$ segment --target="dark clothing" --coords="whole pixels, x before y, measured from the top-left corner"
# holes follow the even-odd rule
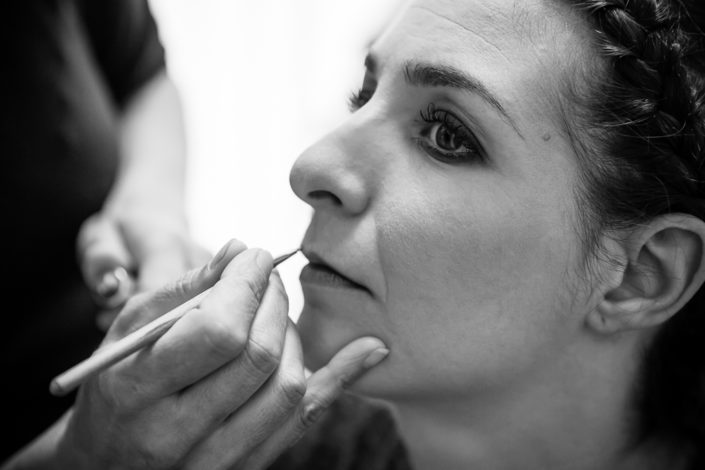
[[[82,282],[76,261],[75,244],[81,222],[100,209],[115,177],[118,161],[118,117],[121,109],[141,86],[164,69],[164,53],[146,0],[22,0],[1,2],[0,17],[4,65],[0,80],[2,103],[0,132],[4,169],[0,178],[0,211],[4,218],[2,242],[4,277],[1,294],[5,301],[0,369],[11,382],[3,384],[0,402],[9,414],[10,427],[2,441],[0,460],[35,436],[64,412],[75,396],[59,399],[48,395],[49,379],[90,354],[103,336],[95,327],[96,308]]]
[[[350,394],[346,394],[334,404],[331,408],[301,440],[274,463],[268,470],[411,470],[405,449],[389,411],[385,408]]]

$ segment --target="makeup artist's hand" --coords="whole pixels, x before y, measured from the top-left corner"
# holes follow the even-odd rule
[[[84,222],[77,241],[77,250],[84,279],[95,295],[95,300],[103,309],[97,320],[99,327],[104,330],[108,328],[128,297],[137,292],[155,289],[178,278],[187,271],[206,262],[210,254],[190,238],[184,218],[169,211],[160,211],[146,204],[142,207],[123,211],[115,210],[106,210],[91,217]]]
[[[327,365],[306,379],[298,334],[288,315],[287,297],[278,274],[272,270],[272,257],[259,249],[247,249],[238,242],[229,242],[206,267],[191,272],[179,281],[155,293],[141,294],[130,299],[108,333],[105,343],[111,343],[209,287],[213,287],[200,306],[187,313],[150,347],[132,355],[91,379],[81,387],[74,409],[53,431],[58,452],[55,457],[65,468],[198,469],[245,468],[249,470],[264,468],[303,433],[339,395],[344,387],[386,356],[387,351],[378,339],[369,337],[357,339],[341,349]]]

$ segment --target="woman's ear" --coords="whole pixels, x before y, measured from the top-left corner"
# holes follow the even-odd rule
[[[618,242],[623,265],[612,270],[611,275],[605,278],[608,284],[595,309],[588,315],[587,322],[592,329],[609,334],[627,330],[649,328],[663,323],[679,311],[693,296],[705,281],[705,222],[691,215],[679,214],[667,214],[653,219],[635,229],[624,239]]]

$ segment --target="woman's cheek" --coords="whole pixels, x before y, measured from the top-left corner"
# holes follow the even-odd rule
[[[397,360],[389,360],[388,369],[401,382],[418,380],[418,385],[447,382],[450,376],[462,377],[471,382],[481,377],[492,381],[515,374],[541,354],[541,343],[560,326],[555,324],[556,311],[565,307],[562,283],[566,268],[567,237],[547,238],[542,226],[526,218],[501,216],[496,207],[478,208],[466,206],[472,215],[439,211],[419,211],[419,207],[398,210],[379,221],[379,250],[388,290],[384,310],[390,324],[391,347]]]

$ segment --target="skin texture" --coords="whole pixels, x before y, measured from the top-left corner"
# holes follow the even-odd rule
[[[550,98],[541,92],[541,81],[558,79],[549,74],[549,64],[557,68],[561,55],[569,52],[579,38],[565,31],[564,51],[554,49],[553,37],[536,36],[533,42],[511,28],[526,15],[536,16],[543,8],[533,1],[516,13],[511,2],[418,2],[370,50],[379,70],[368,73],[368,80],[377,82],[373,97],[340,128],[302,154],[290,174],[294,191],[317,209],[302,246],[317,253],[344,274],[369,288],[370,293],[327,290],[304,283],[306,302],[300,324],[312,365],[328,358],[337,347],[358,332],[374,332],[393,345],[394,358],[360,385],[366,391],[386,396],[466,395],[468,383],[516,380],[534,364],[545,362],[565,341],[565,331],[577,328],[570,311],[583,308],[571,297],[581,254],[575,228],[576,210],[572,203],[577,174],[576,158],[555,124],[545,118],[557,111],[546,107]],[[425,125],[418,116],[431,103],[463,116],[487,152],[489,159],[452,164],[441,163],[414,142]],[[402,64],[413,60],[452,65],[477,77],[500,99],[519,131],[477,95],[451,88],[409,86],[404,83]],[[542,138],[547,132],[557,136],[547,142]],[[427,341],[429,334],[444,341]],[[335,195],[341,204],[324,193]]]
[[[323,364],[339,347],[360,334],[380,337],[392,352],[388,360],[357,383],[355,390],[392,403],[416,468],[558,469],[659,468],[661,452],[648,446],[632,448],[633,402],[641,352],[653,334],[653,327],[670,318],[682,306],[672,299],[689,297],[702,281],[694,275],[702,258],[699,248],[692,250],[695,265],[681,269],[676,254],[693,229],[697,246],[702,240],[702,226],[696,220],[663,246],[655,234],[672,229],[673,220],[614,239],[604,237],[601,257],[589,258],[580,238],[576,193],[580,179],[577,157],[565,132],[563,88],[573,76],[575,62],[592,54],[590,30],[565,3],[547,1],[475,0],[421,0],[412,2],[371,47],[365,78],[352,115],[337,129],[304,152],[295,163],[289,179],[296,194],[315,209],[302,247],[312,261],[325,263],[364,288],[332,283],[303,272],[302,281],[305,303],[298,325],[308,366]],[[440,81],[422,84],[409,78],[417,68],[409,62],[455,69],[483,84],[469,91]],[[448,134],[467,136],[467,128],[484,150],[480,155],[459,151],[466,159],[450,161],[437,150],[467,150],[473,139],[452,140]],[[425,122],[430,106],[455,115],[453,124]],[[668,284],[679,276],[692,286]]]
[[[103,345],[108,345],[207,288],[212,288],[199,306],[189,311],[152,345],[128,357],[90,379],[81,387],[74,407],[50,429],[3,465],[2,469],[94,469],[99,468],[130,469],[264,469],[284,450],[295,442],[352,381],[382,360],[388,352],[377,338],[358,338],[339,351],[327,365],[306,376],[300,341],[293,323],[288,319],[287,296],[268,252],[247,248],[241,243],[232,240],[205,266],[158,290],[131,297],[109,330]]]
[[[214,288],[199,307],[189,312],[152,346],[129,357],[83,384],[75,405],[63,418],[1,466],[5,469],[114,469],[263,468],[300,436],[355,378],[385,358],[387,351],[377,338],[358,338],[338,353],[330,362],[306,378],[300,342],[293,324],[287,319],[288,303],[281,280],[273,270],[271,256],[261,250],[246,250],[244,245],[233,240],[209,263],[184,275],[188,269],[205,263],[205,252],[189,238],[183,207],[183,147],[180,109],[175,88],[164,74],[147,84],[127,106],[121,121],[121,164],[118,178],[102,211],[85,222],[76,245],[87,285],[96,287],[104,273],[120,265],[135,274],[133,298],[100,316],[99,324],[107,329],[106,346],[209,287]]]
[[[565,57],[579,60],[585,53],[588,30],[570,12],[551,2],[483,0],[443,1],[423,0],[412,4],[374,45],[357,110],[344,125],[303,153],[291,171],[292,189],[316,210],[302,248],[313,264],[301,274],[306,303],[299,322],[301,340],[286,314],[286,296],[268,254],[232,242],[208,265],[161,289],[130,300],[107,334],[108,344],[210,286],[211,293],[153,345],[87,381],[72,412],[3,468],[135,468],[263,468],[302,433],[351,382],[390,353],[389,358],[356,382],[355,390],[391,402],[416,469],[622,470],[679,467],[660,442],[632,445],[633,401],[642,352],[659,326],[677,312],[702,284],[705,223],[689,216],[669,214],[601,242],[601,257],[586,259],[577,227],[578,162],[562,130],[560,88],[573,71]],[[476,85],[471,93],[437,82],[420,86],[419,67],[404,67],[410,61],[452,68],[483,83],[494,99]],[[439,120],[437,110],[455,115],[454,121]],[[469,159],[448,160],[448,149]],[[349,281],[315,265],[329,265]],[[478,140],[482,155],[467,150]],[[303,356],[309,368],[317,372],[305,378]]]

